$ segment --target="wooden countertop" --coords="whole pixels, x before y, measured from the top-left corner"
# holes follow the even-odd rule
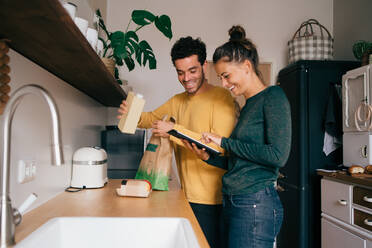
[[[356,184],[365,186],[370,187],[372,188],[372,179],[371,175],[363,175],[365,174],[351,176],[344,171],[330,172],[328,172],[318,171],[317,174],[322,176],[330,178],[353,184]]]
[[[73,193],[64,192],[35,209],[25,214],[20,225],[16,227],[15,238],[17,243],[50,219],[56,217],[86,216],[95,217],[183,217],[189,220],[197,237],[200,247],[209,247],[205,237],[186,199],[184,194],[175,181],[170,181],[170,191],[152,191],[148,198],[120,197],[116,195],[116,188],[119,188],[121,180],[112,179],[102,189],[89,189]]]

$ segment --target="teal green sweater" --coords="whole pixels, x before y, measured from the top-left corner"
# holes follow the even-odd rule
[[[229,138],[222,137],[221,147],[225,149],[229,156],[211,156],[206,162],[210,164],[227,170],[222,179],[223,185],[222,193],[236,195],[241,194],[254,193],[273,183],[277,178],[279,168],[285,165],[289,155],[291,143],[291,123],[290,106],[286,96],[282,89],[278,86],[271,86],[246,100],[246,104],[242,109],[237,124]]]

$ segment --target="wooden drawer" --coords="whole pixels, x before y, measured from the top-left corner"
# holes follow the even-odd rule
[[[351,224],[351,209],[352,201],[351,203],[352,186],[345,184],[332,181],[325,179],[321,179],[321,208],[322,212],[339,219],[347,223]]]
[[[321,224],[321,247],[324,248],[366,248],[366,240],[347,231],[338,226],[323,218],[322,217]]]
[[[372,190],[370,189],[354,186],[353,191],[353,203],[366,207],[372,210]]]
[[[354,210],[354,225],[356,225],[361,227],[364,229],[368,230],[372,232],[372,214],[368,213],[355,209]]]

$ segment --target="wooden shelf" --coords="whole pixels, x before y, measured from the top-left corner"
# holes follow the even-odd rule
[[[9,46],[14,50],[21,54],[94,99],[105,106],[118,107],[126,95],[122,89],[109,72],[83,35],[58,0],[35,0],[31,1],[19,0],[0,0],[0,38],[6,38],[10,40]]]

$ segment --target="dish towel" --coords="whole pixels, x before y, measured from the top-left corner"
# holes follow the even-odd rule
[[[325,131],[324,140],[323,151],[327,156],[334,151],[342,146],[342,114],[341,85],[333,84],[330,90],[330,95],[328,100],[326,113],[325,118]]]

